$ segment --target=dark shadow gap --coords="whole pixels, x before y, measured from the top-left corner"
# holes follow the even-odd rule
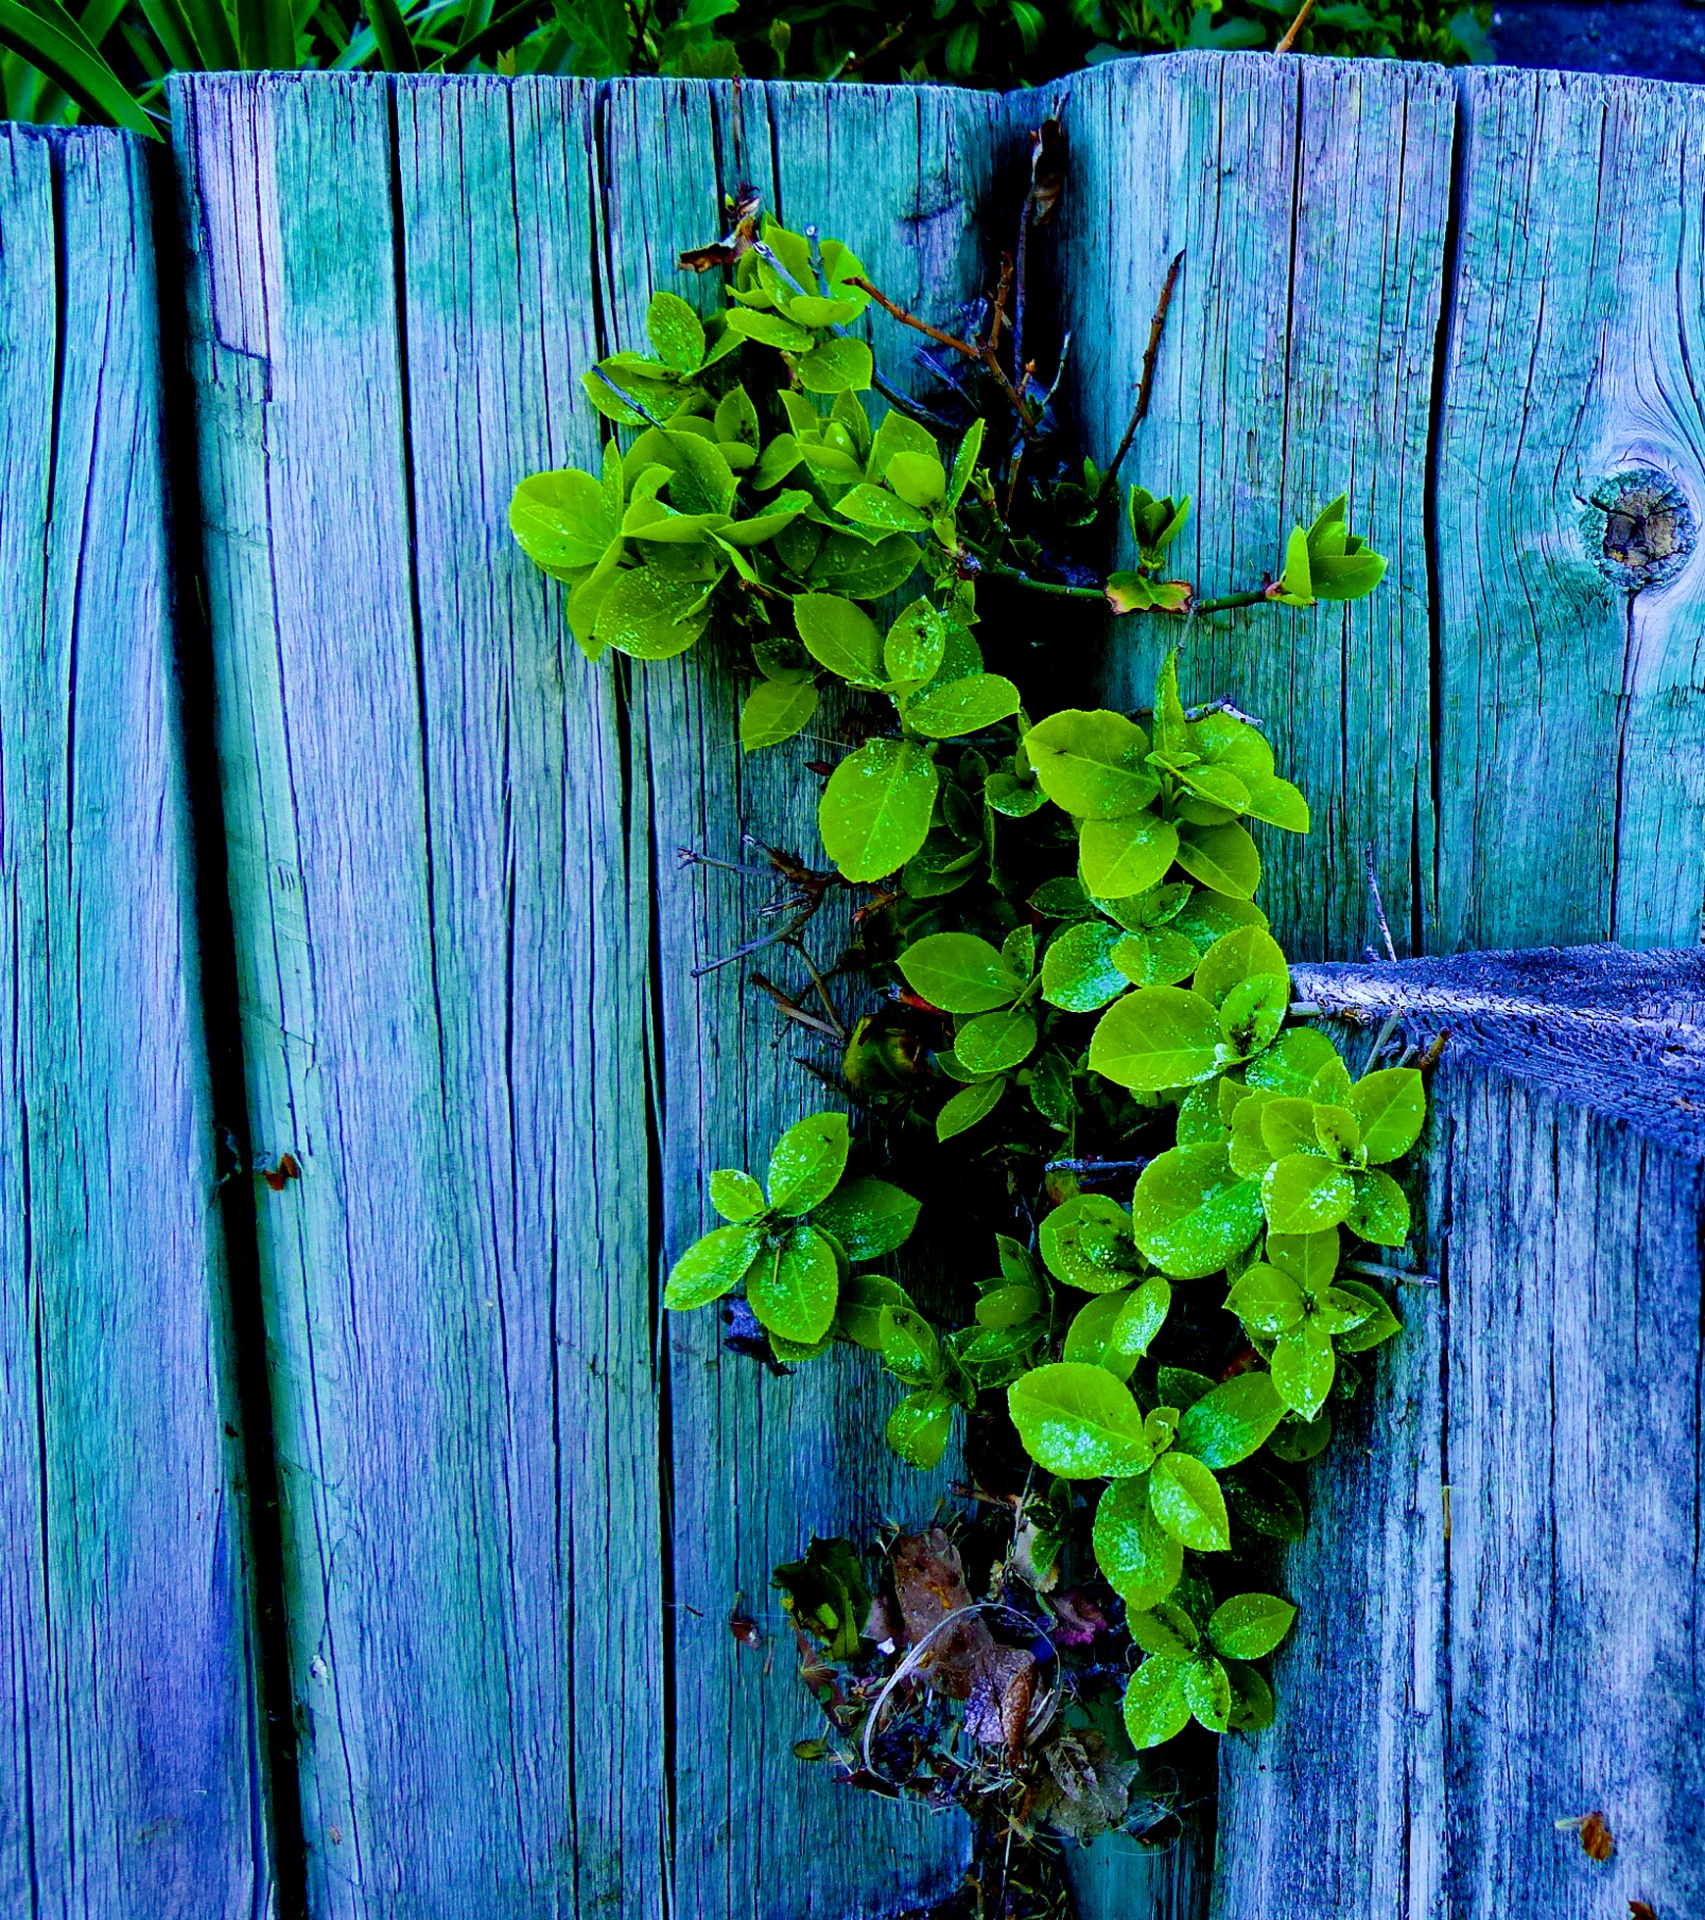
[[[235,926],[226,881],[226,832],[217,748],[214,658],[207,606],[197,459],[195,392],[189,368],[186,287],[190,265],[179,223],[178,180],[169,146],[148,153],[161,354],[162,429],[169,574],[191,855],[204,1039],[221,1171],[219,1197],[227,1276],[232,1375],[237,1400],[259,1693],[267,1766],[265,1806],[276,1886],[276,1920],[307,1920],[307,1879],[287,1624],[287,1575],[253,1176],[241,1027]]]

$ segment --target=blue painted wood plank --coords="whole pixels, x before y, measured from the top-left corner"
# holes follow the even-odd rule
[[[17,1915],[257,1920],[274,1909],[224,1259],[219,1231],[167,561],[159,347],[148,186],[139,143],[114,133],[0,128],[0,945],[0,1389],[0,1634],[7,1706],[0,1738],[0,1910]]]
[[[1455,101],[1451,77],[1435,66],[1187,53],[1106,65],[1072,80],[1064,116],[1073,158],[1060,244],[1062,299],[1073,337],[1074,406],[1090,453],[1108,461],[1131,412],[1155,301],[1172,255],[1186,252],[1160,355],[1149,416],[1139,430],[1121,478],[1194,499],[1193,521],[1176,552],[1206,594],[1257,587],[1279,566],[1287,530],[1348,487],[1351,520],[1393,564],[1379,595],[1347,608],[1235,614],[1191,642],[1183,670],[1190,699],[1228,695],[1267,724],[1289,773],[1309,795],[1315,827],[1306,839],[1262,828],[1263,902],[1288,950],[1321,957],[1357,954],[1374,934],[1363,870],[1363,847],[1374,844],[1397,940],[1433,945],[1434,850],[1427,505],[1434,355],[1444,283]],[[1131,617],[1117,626],[1108,660],[1108,694],[1119,702],[1147,703],[1163,634]]]
[[[178,148],[191,183],[192,307],[212,609],[253,1132],[262,1150],[295,1154],[304,1178],[264,1204],[261,1245],[275,1380],[312,1913],[328,1917],[450,1910],[512,1916],[657,1911],[664,1897],[657,1423],[646,1190],[645,863],[630,865],[622,733],[611,684],[567,679],[561,612],[508,538],[503,513],[517,476],[596,446],[568,397],[588,346],[588,89],[392,88],[379,78],[186,82],[176,96]]]
[[[1705,502],[1705,399],[1698,386],[1705,293],[1698,192],[1705,138],[1705,105],[1695,87],[1503,70],[1464,76],[1460,243],[1439,423],[1437,514],[1441,807],[1440,931],[1445,948],[1606,939],[1642,946],[1697,942],[1705,893],[1705,723],[1697,662],[1702,630],[1699,546],[1667,580],[1603,571],[1605,522],[1588,504],[1617,475],[1646,469],[1680,491],[1694,530]]]
[[[1585,1920],[1643,1901],[1659,1915],[1696,1913],[1705,1899],[1705,1703],[1697,1648],[1705,1591],[1697,1550],[1701,1487],[1701,1235],[1705,1230],[1705,1137],[1696,1093],[1705,1070],[1705,955],[1583,949],[1298,972],[1298,989],[1373,1021],[1401,1001],[1413,1037],[1452,1031],[1434,1085],[1425,1184],[1434,1288],[1397,1289],[1407,1329],[1382,1358],[1373,1390],[1312,1476],[1312,1533],[1287,1566],[1309,1603],[1273,1668],[1281,1712],[1269,1732],[1224,1746],[1217,1920],[1285,1913],[1379,1913],[1411,1920],[1496,1912],[1515,1888],[1533,1912]],[[1600,1810],[1616,1841],[1608,1863],[1590,1861],[1565,1821]]]
[[[821,1734],[823,1721],[796,1679],[791,1634],[767,1589],[772,1566],[798,1556],[813,1534],[872,1540],[883,1516],[923,1523],[951,1475],[921,1476],[897,1464],[880,1433],[895,1392],[868,1355],[840,1353],[781,1378],[724,1349],[712,1314],[670,1319],[675,1692],[676,1898],[683,1920],[776,1920],[898,1911],[954,1886],[965,1861],[962,1823],[850,1792],[791,1756],[792,1742]],[[1002,135],[998,100],[936,90],[630,83],[609,90],[602,131],[606,345],[641,344],[645,302],[660,285],[703,303],[709,290],[674,271],[674,253],[718,232],[720,192],[750,180],[787,222],[846,237],[883,290],[942,320],[981,283],[991,259],[976,225]],[[741,831],[816,861],[815,780],[804,767],[836,736],[834,706],[811,738],[743,760],[733,745],[741,689],[726,664],[701,653],[634,671],[636,735],[643,739],[657,875],[662,1239],[670,1258],[711,1221],[703,1177],[715,1165],[761,1166],[777,1133],[793,1120],[835,1102],[800,1059],[834,1068],[835,1049],[803,1045],[733,967],[694,981],[689,972],[751,938],[764,888],[672,862],[679,845],[735,857]],[[758,1612],[768,1643],[760,1653],[739,1645],[726,1628],[737,1595]],[[844,906],[824,914],[810,936],[819,961],[838,953],[847,931]],[[910,385],[910,341],[886,324],[875,338],[885,363]]]

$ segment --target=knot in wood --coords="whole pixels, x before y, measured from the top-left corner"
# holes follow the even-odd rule
[[[1582,520],[1582,537],[1597,566],[1613,583],[1630,592],[1662,584],[1679,572],[1695,545],[1694,515],[1686,496],[1673,478],[1653,469],[1637,469],[1609,476],[1594,491]]]

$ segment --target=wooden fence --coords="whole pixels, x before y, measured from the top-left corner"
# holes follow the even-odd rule
[[[689,974],[741,937],[738,884],[676,866],[674,848],[813,842],[809,791],[787,753],[738,762],[729,678],[697,660],[588,668],[566,641],[559,594],[511,546],[503,514],[516,477],[595,450],[576,375],[596,354],[637,340],[646,299],[719,224],[721,191],[750,179],[782,217],[846,234],[891,296],[938,315],[985,282],[1025,128],[1058,106],[1073,154],[1066,206],[1042,264],[1073,330],[1072,399],[1090,451],[1105,459],[1122,426],[1164,261],[1188,250],[1134,475],[1197,498],[1188,570],[1218,585],[1267,566],[1289,518],[1340,487],[1394,567],[1375,599],[1204,647],[1195,674],[1271,722],[1316,811],[1309,841],[1269,848],[1269,911],[1295,952],[1353,958],[1369,936],[1361,850],[1373,844],[1405,949],[1698,942],[1705,864],[1696,515],[1705,508],[1701,103],[1688,89],[1555,75],[1194,54],[1109,65],[1039,95],[692,83],[207,76],[174,83],[172,155],[150,178],[127,136],[5,129],[0,187],[0,857],[13,1018],[0,1024],[0,1365],[9,1704],[0,1883],[16,1910],[83,1916],[843,1916],[888,1914],[949,1889],[964,1863],[962,1828],[835,1790],[789,1751],[813,1721],[783,1641],[754,1656],[725,1622],[807,1538],[928,1510],[941,1486],[891,1464],[879,1438],[889,1392],[865,1355],[778,1379],[721,1353],[711,1317],[663,1318],[659,1273],[702,1220],[701,1167],[743,1160],[818,1096],[732,973]],[[1670,1155],[1658,1231],[1615,1241],[1685,1379],[1698,1364],[1697,1140],[1590,1079],[1516,1071],[1507,1047],[1442,1080],[1435,1219],[1445,1286],[1419,1309],[1379,1401],[1393,1426],[1318,1476],[1322,1517],[1296,1577],[1314,1596],[1354,1563],[1378,1598],[1513,1588],[1507,1484],[1539,1456],[1533,1421],[1450,1423],[1438,1381],[1488,1405],[1554,1319],[1549,1297],[1499,1287],[1513,1261],[1585,1290],[1612,1228],[1579,1183],[1630,1179],[1624,1135]],[[1374,1658],[1367,1601],[1287,1657],[1331,1670],[1337,1722],[1294,1716],[1223,1762],[1221,1913],[1476,1915],[1561,1857],[1550,1913],[1600,1913],[1518,1756],[1574,1736],[1452,1676],[1497,1663],[1472,1608],[1427,1603]],[[1698,1793],[1700,1588],[1666,1533],[1664,1591],[1692,1639],[1651,1644],[1694,1678],[1666,1683],[1670,1794]],[[1642,1803],[1615,1870],[1667,1920],[1705,1899],[1695,1829]],[[1523,1135],[1527,1169],[1565,1135],[1576,1226],[1534,1251],[1554,1190],[1498,1203],[1497,1132],[1542,1080],[1552,1134]],[[1108,1912],[1194,1917],[1208,1898],[1201,1860],[1101,1862]],[[1654,570],[1606,553],[1607,514],[1666,487],[1680,560]],[[1596,1419],[1589,1477],[1625,1485],[1639,1375],[1626,1367]],[[1697,1511],[1699,1414],[1677,1401],[1663,1425],[1663,1510]],[[1382,1763],[1376,1815],[1345,1826],[1364,1776],[1301,1761],[1337,1725]],[[1153,649],[1122,631],[1102,671],[1111,697],[1141,685]],[[303,1172],[278,1191],[228,1167],[290,1154]],[[1574,1660],[1589,1607],[1557,1627]],[[1578,1497],[1562,1480],[1523,1525]]]

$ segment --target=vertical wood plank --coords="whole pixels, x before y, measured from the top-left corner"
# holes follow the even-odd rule
[[[1692,1094],[1705,1067],[1705,1032],[1696,1023],[1705,967],[1698,950],[1643,959],[1587,949],[1571,954],[1489,955],[1365,973],[1410,1001],[1417,1032],[1448,1022],[1454,1034],[1436,1079],[1426,1179],[1437,1291],[1401,1288],[1406,1331],[1382,1356],[1371,1401],[1317,1475],[1310,1538],[1287,1563],[1304,1615],[1273,1671],[1281,1712],[1268,1733],[1224,1745],[1217,1920],[1250,1920],[1275,1912],[1383,1912],[1408,1920],[1495,1911],[1517,1887],[1537,1911],[1582,1920],[1644,1900],[1655,1912],[1691,1913],[1705,1896],[1705,1698],[1699,1667],[1700,1319],[1705,1147]],[[1598,1809],[1616,1838],[1614,1857],[1598,1865],[1558,1823]],[[1425,1003],[1424,994],[1457,987],[1482,996],[1480,1014]],[[1329,990],[1353,969],[1316,968],[1303,991]]]
[[[0,1634],[8,1709],[0,1742],[0,1906],[10,1912],[105,1920],[118,1913],[259,1920],[274,1909],[224,1263],[218,1221],[166,548],[159,346],[148,187],[139,143],[105,131],[53,132],[0,127],[0,958],[8,1010],[0,1025],[0,1494],[7,1550],[0,1576]]]
[[[210,583],[253,1130],[261,1150],[294,1152],[304,1177],[265,1204],[261,1242],[278,1399],[311,1908],[326,1919],[449,1903],[497,1916],[657,1911],[664,1902],[654,1394],[643,1061],[644,872],[629,868],[621,728],[608,685],[565,689],[559,612],[503,524],[514,479],[593,446],[563,401],[587,336],[589,89],[422,86],[321,78],[197,79],[177,91],[177,138],[187,177]]]
[[[1653,470],[1681,490],[1696,529],[1705,510],[1705,402],[1698,385],[1704,293],[1699,212],[1705,108],[1692,88],[1588,76],[1505,71],[1465,75],[1460,240],[1439,433],[1437,527],[1440,658],[1440,939],[1446,949],[1612,938],[1641,947],[1698,941],[1705,884],[1705,729],[1699,692],[1702,594],[1699,549],[1668,581],[1640,587],[1601,572],[1602,528],[1582,529],[1592,495],[1620,472]]]
[[[961,1822],[849,1792],[792,1758],[791,1742],[818,1733],[822,1721],[795,1677],[791,1638],[767,1591],[771,1567],[799,1555],[813,1533],[871,1539],[883,1515],[925,1520],[949,1476],[920,1476],[897,1464],[881,1438],[893,1391],[868,1355],[839,1355],[779,1379],[722,1348],[714,1314],[669,1320],[674,1605],[676,1902],[684,1920],[780,1920],[780,1916],[892,1911],[949,1890],[964,1864]],[[610,89],[602,132],[606,347],[641,344],[645,301],[658,285],[695,297],[695,285],[675,272],[674,252],[717,231],[720,193],[749,178],[796,228],[812,221],[853,244],[883,289],[936,314],[973,291],[987,265],[974,214],[990,183],[1001,103],[966,93],[633,83]],[[647,760],[657,878],[663,1244],[671,1258],[709,1222],[703,1176],[716,1164],[760,1167],[781,1128],[832,1100],[794,1057],[805,1051],[730,969],[694,981],[689,971],[749,938],[763,889],[672,862],[680,845],[731,857],[743,828],[769,843],[816,858],[815,783],[803,766],[826,750],[813,738],[744,761],[734,745],[739,691],[725,662],[692,656],[634,672],[636,708]],[[770,1646],[757,1654],[733,1641],[726,1619],[740,1593],[765,1624]],[[890,336],[878,349],[903,380],[911,354]],[[813,936],[823,959],[838,950],[832,923]]]
[[[1266,724],[1285,768],[1310,797],[1315,830],[1305,839],[1258,827],[1266,870],[1261,898],[1283,942],[1300,955],[1357,954],[1372,933],[1362,849],[1375,846],[1394,932],[1405,942],[1428,939],[1434,880],[1426,514],[1432,374],[1443,280],[1454,111],[1451,81],[1441,69],[1401,64],[1193,54],[1105,65],[1073,80],[1065,114],[1073,165],[1060,258],[1078,418],[1092,457],[1109,461],[1133,406],[1152,311],[1171,256],[1186,251],[1145,420],[1120,479],[1193,498],[1192,524],[1174,553],[1207,595],[1257,586],[1279,565],[1287,530],[1347,487],[1352,525],[1392,560],[1382,592],[1347,608],[1235,613],[1191,640],[1183,669],[1190,699],[1229,695]],[[1131,617],[1114,627],[1106,684],[1116,705],[1146,705],[1167,630]]]

